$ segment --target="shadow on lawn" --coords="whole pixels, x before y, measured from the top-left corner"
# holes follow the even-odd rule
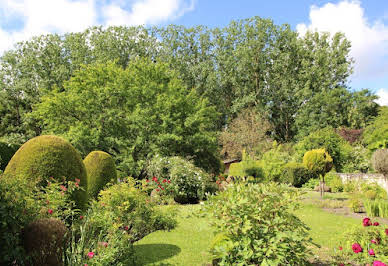
[[[182,251],[181,250],[178,246],[170,244],[139,244],[134,246],[135,253],[137,265],[143,265],[155,263],[162,260],[172,257],[180,253]],[[172,264],[160,263],[162,264],[157,264],[160,265],[170,265]]]

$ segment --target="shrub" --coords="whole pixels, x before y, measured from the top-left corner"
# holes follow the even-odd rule
[[[349,200],[349,208],[355,213],[360,213],[364,210],[362,210],[363,205],[362,203],[362,199],[360,195],[356,193],[353,193]]]
[[[265,178],[266,181],[270,181],[281,182],[282,179],[283,169],[287,162],[291,159],[288,151],[286,150],[288,146],[282,145],[277,145],[275,141],[272,149],[263,154],[261,161],[262,161],[262,166]]]
[[[310,150],[324,148],[332,158],[334,167],[337,172],[341,172],[344,166],[347,162],[349,158],[352,148],[346,141],[331,128],[327,128],[313,132],[304,138],[295,145],[296,155],[298,158],[302,158],[305,153]]]
[[[376,183],[368,183],[364,182],[364,183],[359,184],[359,189],[363,196],[370,199],[387,199],[387,192],[380,186]]]
[[[363,173],[367,173],[370,168],[370,155],[369,150],[365,148],[362,146],[354,146],[356,147],[352,147],[352,149],[345,164],[343,165],[342,170],[343,172],[350,173],[359,172]]]
[[[223,234],[214,241],[212,251],[213,257],[222,265],[270,265],[274,264],[287,265],[304,265],[310,253],[308,246],[311,242],[307,232],[307,227],[292,213],[298,206],[296,202],[300,195],[298,191],[291,189],[284,185],[279,185],[275,183],[247,184],[242,183],[229,186],[225,191],[209,198],[204,207],[204,211],[216,218],[211,220],[218,234]]]
[[[304,188],[311,189],[311,190],[315,189],[315,187],[319,186],[319,179],[313,178],[309,179],[305,184],[304,183],[302,187]]]
[[[337,174],[333,172],[330,172],[325,175],[326,185],[331,188],[331,192],[343,192],[344,187],[343,183],[341,179]]]
[[[150,178],[155,177],[161,180],[165,179],[170,180],[171,184],[169,187],[171,195],[173,196],[176,202],[184,204],[187,203],[196,203],[204,197],[205,183],[209,181],[209,175],[199,168],[195,167],[193,163],[180,157],[167,157],[155,156],[149,163],[147,167],[147,173]]]
[[[13,144],[9,144],[4,142],[0,142],[0,170],[4,170],[10,160],[15,153],[20,147],[19,145]]]
[[[379,149],[374,152],[372,156],[372,163],[373,167],[377,172],[381,173],[385,176],[388,176],[388,149]]]
[[[108,153],[101,151],[93,151],[87,155],[83,162],[85,166],[87,174],[87,191],[90,198],[96,198],[100,190],[108,183],[117,183],[117,174],[114,160]]]
[[[138,189],[125,182],[113,185],[106,189],[101,191],[97,201],[92,202],[90,217],[90,227],[104,234],[113,231],[118,230],[125,231],[129,236],[128,240],[132,243],[141,239],[145,236],[156,230],[171,229],[175,226],[175,221],[172,217],[173,213],[167,214],[163,213],[150,201],[149,196]]]
[[[22,145],[12,158],[4,171],[3,178],[37,180],[44,186],[51,177],[59,182],[63,181],[64,178],[70,181],[80,180],[79,185],[85,190],[79,190],[74,194],[74,198],[80,208],[84,207],[87,199],[86,190],[87,186],[86,171],[80,155],[70,143],[60,137],[46,135],[33,138]]]
[[[62,260],[63,248],[66,244],[66,238],[67,228],[60,220],[52,218],[45,218],[34,221],[25,227],[23,231],[23,244],[27,255],[30,257],[32,265],[41,265],[54,266],[63,265]]]
[[[333,255],[333,263],[336,265],[344,264],[345,265],[385,265],[381,262],[388,262],[388,232],[386,228],[373,221],[366,217],[362,220],[362,225],[356,226],[345,231],[339,244],[339,247]]]
[[[308,181],[312,176],[310,172],[308,170],[303,164],[295,162],[288,162],[283,168],[283,170],[282,177],[280,181],[284,183],[289,183],[296,187],[300,187]]]
[[[252,176],[258,179],[263,179],[264,175],[263,171],[262,162],[260,161],[256,161],[250,159],[237,163],[232,163],[230,166],[228,175],[230,176],[237,177],[243,177]]]

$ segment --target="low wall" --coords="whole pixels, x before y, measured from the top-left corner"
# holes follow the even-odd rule
[[[375,174],[357,173],[337,173],[337,175],[341,178],[342,182],[353,181],[376,182],[378,184],[388,192],[388,178],[386,178],[381,174]]]

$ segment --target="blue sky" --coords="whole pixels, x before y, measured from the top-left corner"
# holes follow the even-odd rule
[[[288,23],[302,35],[308,30],[327,31],[331,33],[342,31],[353,44],[351,55],[356,61],[354,66],[355,70],[349,85],[352,89],[370,88],[380,96],[380,104],[388,105],[388,0],[337,0],[333,1],[321,0],[189,0],[58,0],[0,0],[0,53],[11,48],[15,42],[28,39],[35,35],[53,32],[60,33],[75,31],[81,31],[90,26],[97,25],[155,25],[178,24],[187,26],[204,25],[211,27],[220,27],[225,26],[232,20],[258,16],[273,19],[276,24]]]

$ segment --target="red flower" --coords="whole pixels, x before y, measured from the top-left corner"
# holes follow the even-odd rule
[[[358,253],[363,251],[362,247],[357,243],[355,243],[352,245],[352,249],[354,253]]]
[[[375,253],[373,249],[370,249],[368,252],[370,256],[375,256]]]
[[[371,239],[371,243],[376,244],[378,244],[378,241],[373,239],[372,241]]]
[[[52,209],[48,209],[48,213],[51,215],[53,212],[53,210]]]
[[[149,179],[146,179],[146,182],[149,183],[150,182]]]
[[[388,266],[386,264],[380,261],[374,261],[373,264],[373,266]]]
[[[161,190],[157,188],[156,191],[159,192]]]
[[[158,182],[157,176],[156,178],[155,176],[151,179],[155,182]]]
[[[78,178],[75,179],[76,183],[80,183],[80,179],[76,179]]]
[[[371,220],[370,222],[370,218],[367,217],[363,219],[363,226],[368,226],[372,225]]]
[[[343,250],[343,247],[341,246],[340,245],[339,250]]]
[[[388,237],[388,229],[385,229],[385,232]]]
[[[379,223],[377,222],[375,222],[374,221],[373,226],[379,226]]]
[[[127,227],[126,225],[124,228],[125,231],[128,231],[129,229],[128,225]]]
[[[171,180],[166,181],[169,183],[171,183]]]
[[[61,185],[60,187],[63,191],[67,191],[67,188],[65,186]]]
[[[164,178],[162,182],[165,183],[168,181],[165,179]]]
[[[93,252],[88,252],[87,256],[91,259],[92,258],[94,257],[95,253]]]
[[[89,265],[85,263],[84,266],[88,266]]]
[[[85,217],[81,215],[79,218],[81,220]]]

